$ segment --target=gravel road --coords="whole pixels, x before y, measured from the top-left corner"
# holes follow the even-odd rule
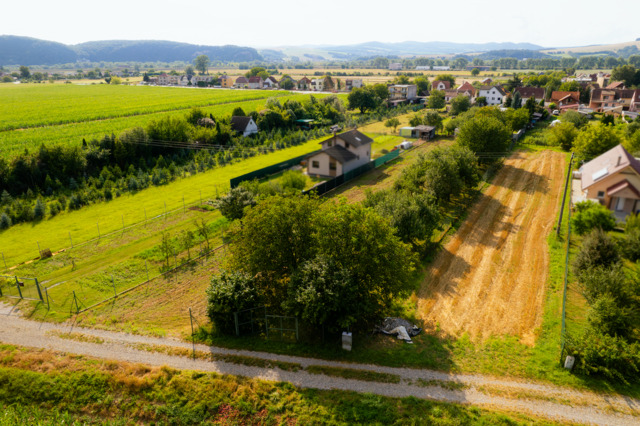
[[[155,366],[165,365],[179,369],[197,370],[249,377],[272,381],[286,381],[303,388],[337,389],[371,393],[393,397],[415,397],[525,413],[555,420],[605,425],[640,425],[640,400],[614,395],[603,395],[534,382],[507,378],[498,378],[480,375],[454,374],[419,369],[397,368],[338,362],[241,350],[233,350],[197,344],[195,350],[221,354],[241,355],[277,361],[297,363],[305,367],[312,365],[342,367],[393,374],[404,379],[398,384],[370,382],[313,374],[303,371],[284,371],[277,368],[263,368],[218,361],[193,360],[189,358],[136,349],[135,344],[160,345],[191,349],[192,345],[187,342],[77,327],[71,324],[41,323],[24,319],[9,305],[0,302],[0,341],[5,343],[83,355],[99,358],[147,364]],[[74,332],[101,338],[104,342],[99,344],[59,338],[54,332]],[[421,386],[415,385],[417,379],[442,382],[444,386]],[[448,382],[462,385],[446,386]]]

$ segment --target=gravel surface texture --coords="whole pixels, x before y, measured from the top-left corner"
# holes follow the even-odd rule
[[[349,390],[393,397],[415,397],[525,413],[560,421],[607,425],[640,425],[640,400],[616,395],[606,395],[560,387],[532,381],[467,374],[451,374],[423,369],[397,368],[372,365],[339,362],[259,352],[227,349],[203,345],[196,345],[196,350],[218,354],[240,355],[269,360],[297,363],[306,368],[311,365],[338,367],[399,375],[403,380],[398,384],[371,382],[309,373],[305,371],[284,371],[278,368],[263,368],[218,361],[209,361],[169,355],[137,349],[135,345],[146,344],[192,349],[191,343],[171,339],[148,337],[108,331],[77,327],[72,324],[56,324],[31,321],[20,317],[18,311],[10,305],[0,302],[0,340],[4,343],[76,354],[99,358],[147,364],[157,366],[165,365],[179,369],[198,370],[249,377],[273,381],[286,381],[298,386],[308,388]],[[55,334],[69,332],[98,337],[104,341],[99,344],[61,338]],[[427,381],[425,386],[415,385],[418,378]]]

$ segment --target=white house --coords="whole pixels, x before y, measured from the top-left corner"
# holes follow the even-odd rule
[[[278,81],[272,76],[270,76],[263,81],[263,87],[266,88],[277,88],[278,86]]]
[[[345,79],[345,84],[346,90],[350,91],[354,88],[361,88],[363,85],[363,80],[361,79],[347,79],[346,81]]]
[[[231,126],[233,130],[239,133],[244,137],[248,136],[252,134],[258,133],[259,129],[252,117],[242,116],[233,116],[231,119]]]
[[[486,101],[489,106],[501,105],[506,97],[506,93],[501,86],[497,85],[491,85],[487,86],[481,86],[478,92],[478,97],[485,97]]]
[[[324,89],[324,79],[314,79],[312,80],[311,81],[311,89],[314,91],[323,91]]]
[[[158,76],[157,84],[160,85],[178,85],[180,80],[180,76],[176,75],[171,75],[164,73]]]
[[[395,85],[388,85],[389,95],[389,101],[411,101],[417,98],[417,85]]]
[[[370,162],[371,160],[371,145],[373,140],[356,129],[339,134],[335,134],[330,138],[322,142],[322,151],[307,157],[307,173],[310,175],[316,175],[332,177],[339,176]]]
[[[263,87],[263,80],[261,77],[257,76],[253,76],[248,79],[248,85],[249,89],[262,89]]]

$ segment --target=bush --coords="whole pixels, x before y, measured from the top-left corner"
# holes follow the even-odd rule
[[[604,294],[614,295],[621,299],[627,299],[626,295],[627,279],[620,264],[615,264],[611,267],[601,266],[592,267],[580,273],[579,285],[584,296],[591,305]]]
[[[575,210],[576,210],[571,220],[572,227],[577,234],[582,235],[586,234],[594,229],[600,229],[604,231],[609,231],[614,229],[616,222],[612,212],[604,206],[594,201],[584,201],[576,204]]]
[[[0,215],[0,229],[5,230],[3,229],[7,229],[12,226],[12,221],[10,217],[5,213],[2,213],[1,217]]]
[[[207,290],[207,314],[216,327],[217,331],[224,334],[233,334],[235,330],[235,326],[233,313],[250,308],[258,307],[260,303],[253,278],[248,274],[240,272],[236,272],[228,273],[224,271],[220,274],[212,277],[210,286]]]
[[[633,311],[630,307],[621,306],[613,295],[607,293],[599,297],[592,305],[588,314],[588,321],[593,330],[601,334],[606,334],[612,336],[619,336],[627,338],[633,333],[636,317]]]
[[[33,212],[33,216],[34,220],[40,220],[44,218],[46,213],[46,207],[42,200],[38,198],[34,207]]]
[[[589,269],[598,267],[611,268],[620,262],[621,260],[617,245],[614,242],[606,233],[601,230],[595,230],[585,238],[581,247],[574,261],[574,265],[575,273],[579,276]]]
[[[576,372],[588,375],[601,376],[611,380],[626,384],[633,383],[640,383],[640,344],[636,343],[631,344],[621,337],[598,333],[590,328],[581,338],[575,341],[569,339],[567,348],[570,354],[576,356],[576,363],[574,368]]]
[[[636,228],[632,228],[629,230],[627,230],[624,236],[620,245],[621,250],[624,256],[628,259],[635,262],[640,260],[640,229]]]
[[[306,184],[306,178],[304,174],[300,171],[289,170],[285,171],[280,179],[280,184],[285,191],[290,190],[294,190],[301,191],[305,188]]]

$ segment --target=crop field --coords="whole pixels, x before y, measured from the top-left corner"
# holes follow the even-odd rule
[[[466,333],[474,340],[484,340],[494,335],[507,335],[518,336],[523,344],[534,345],[542,320],[545,289],[549,268],[547,237],[553,226],[563,188],[565,159],[563,154],[549,151],[532,153],[515,153],[507,160],[491,185],[475,204],[468,217],[455,236],[446,244],[429,269],[419,295],[418,312],[429,328],[440,331],[443,335],[458,337]]]
[[[234,108],[240,107],[247,112],[260,109],[264,106],[266,99],[274,96],[300,100],[307,99],[309,95],[280,91],[268,91],[230,90],[98,85],[89,86],[63,85],[9,85],[0,87],[0,133],[0,157],[10,158],[27,148],[36,148],[43,144],[81,144],[83,139],[100,138],[107,134],[117,134],[127,129],[138,126],[144,127],[149,121],[168,115],[179,116],[195,106],[214,116],[230,115]]]

